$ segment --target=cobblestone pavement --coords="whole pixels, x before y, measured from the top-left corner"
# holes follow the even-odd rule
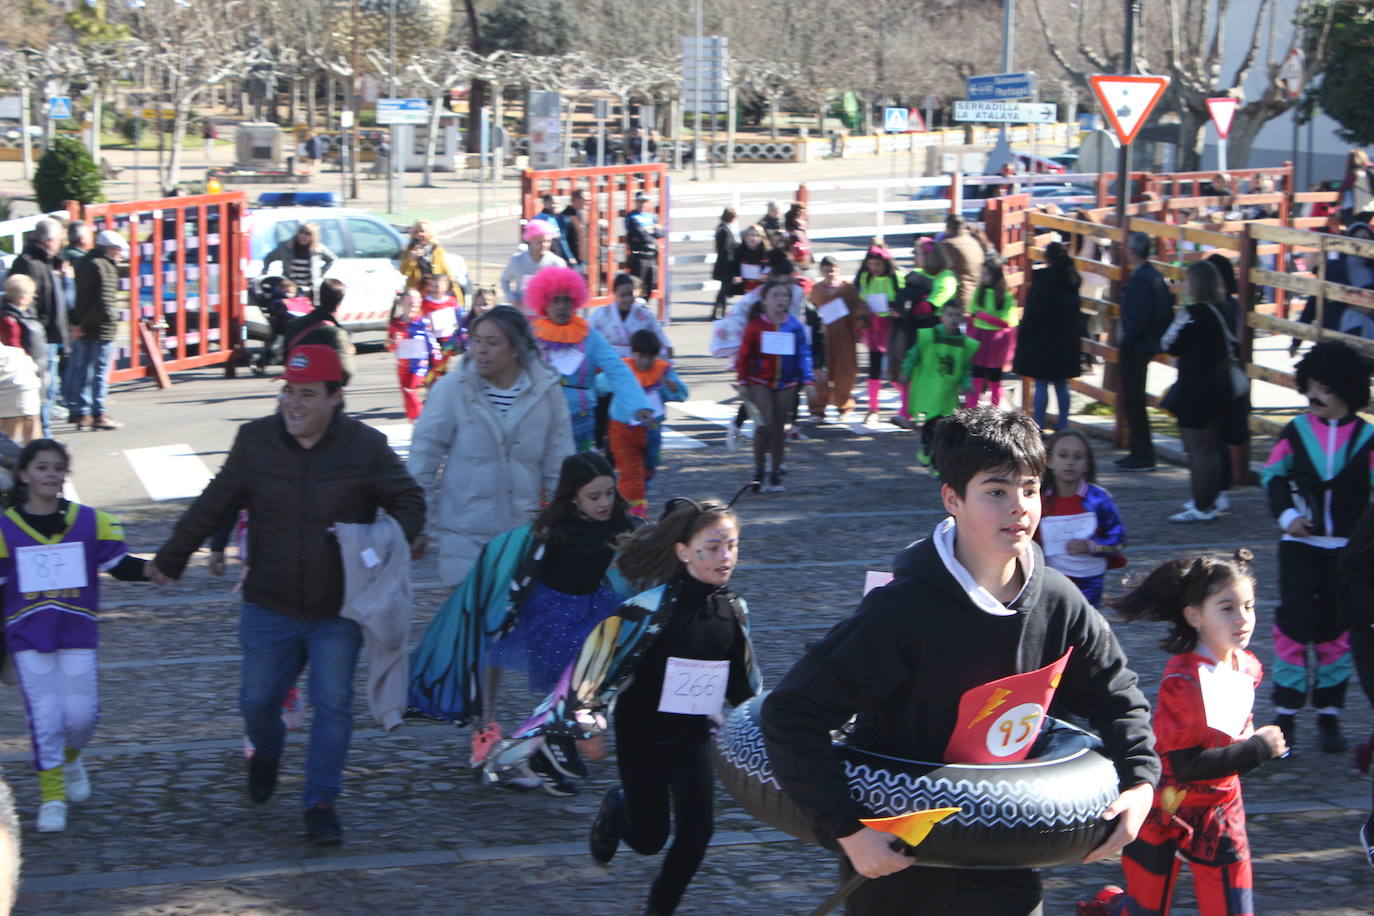
[[[299,733],[290,737],[279,794],[266,806],[253,806],[243,789],[241,728],[237,713],[236,596],[198,562],[181,585],[165,589],[108,581],[102,655],[103,722],[89,756],[96,794],[73,811],[65,834],[41,835],[31,830],[38,792],[17,695],[0,710],[0,758],[23,809],[25,863],[20,913],[85,914],[337,913],[638,914],[658,860],[622,851],[606,870],[593,864],[585,852],[586,832],[601,794],[615,779],[614,765],[596,764],[580,795],[567,799],[483,789],[463,766],[467,736],[453,727],[415,723],[388,737],[372,724],[361,699],[341,810],[347,833],[342,848],[320,851],[304,846],[298,805],[304,746]],[[743,562],[733,584],[750,602],[766,682],[776,682],[805,645],[855,608],[866,569],[886,569],[897,550],[939,521],[936,482],[914,465],[914,440],[907,432],[859,436],[822,427],[789,450],[788,493],[743,498]],[[1374,880],[1356,845],[1358,828],[1369,809],[1369,781],[1354,771],[1348,757],[1318,754],[1311,717],[1301,720],[1300,751],[1246,777],[1260,913],[1310,916],[1369,913]],[[806,914],[832,889],[835,870],[830,855],[761,826],[719,791],[717,839],[681,913]],[[1247,545],[1257,552],[1261,625],[1255,649],[1269,661],[1268,625],[1277,599],[1274,528],[1258,490],[1237,490],[1232,515],[1208,526],[1172,526],[1165,518],[1184,497],[1186,475],[1180,468],[1144,475],[1105,474],[1132,533],[1128,573],[1140,573],[1179,551]],[[716,446],[671,458],[654,494],[730,495],[749,475],[750,456],[721,449],[721,434],[704,422],[694,434]],[[1074,900],[1121,876],[1117,863],[1047,870],[1047,914],[1071,913]],[[1133,624],[1117,630],[1150,693],[1164,664],[1157,627]],[[179,507],[164,504],[126,512],[130,543],[142,549],[160,543]],[[429,559],[418,566],[416,638],[443,597]],[[1354,689],[1346,731],[1361,739],[1374,728],[1367,701]],[[1189,881],[1184,880],[1175,913],[1194,913]],[[512,720],[522,698],[513,689],[506,698]],[[1256,717],[1265,721],[1271,712],[1262,690]]]

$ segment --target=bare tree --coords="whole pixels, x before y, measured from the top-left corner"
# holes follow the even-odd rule
[[[745,92],[758,98],[766,103],[769,109],[770,137],[775,141],[779,138],[778,125],[778,114],[780,103],[793,89],[799,75],[799,69],[789,61],[770,59],[755,59],[739,61],[737,85]]]
[[[1156,52],[1162,58],[1163,70],[1172,80],[1164,102],[1176,107],[1181,117],[1181,170],[1199,170],[1208,116],[1205,99],[1229,94],[1245,100],[1235,115],[1228,142],[1231,162],[1242,167],[1247,161],[1256,136],[1264,124],[1293,107],[1277,77],[1287,50],[1302,45],[1324,44],[1324,38],[1308,36],[1295,26],[1282,41],[1279,32],[1293,23],[1280,21],[1279,5],[1272,0],[1259,0],[1245,9],[1255,15],[1239,62],[1229,75],[1223,72],[1228,22],[1235,23],[1231,0],[1167,0],[1143,6],[1140,35],[1157,37],[1160,47],[1138,46],[1135,58],[1136,72],[1152,72],[1147,57]],[[1091,73],[1125,72],[1118,5],[1080,0],[1066,24],[1062,8],[1034,0],[1036,15],[1051,55],[1072,79],[1087,90]],[[1258,98],[1246,99],[1245,85],[1256,66],[1265,74],[1264,87]],[[1308,78],[1323,69],[1324,50],[1308,57]],[[1077,55],[1067,50],[1055,36],[1072,36]]]
[[[431,174],[436,153],[443,101],[449,90],[470,79],[478,70],[478,57],[465,47],[460,49],[423,52],[413,57],[404,71],[408,81],[424,87],[430,98],[430,115],[423,170],[422,187],[432,187]]]

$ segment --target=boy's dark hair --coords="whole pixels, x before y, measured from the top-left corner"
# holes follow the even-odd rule
[[[612,285],[613,290],[626,285],[633,287],[638,286],[642,282],[638,276],[627,273],[620,273],[615,276]]]
[[[568,456],[562,463],[558,482],[553,496],[545,507],[536,517],[533,523],[533,530],[536,537],[549,543],[562,540],[562,533],[557,529],[561,523],[576,516],[577,512],[574,502],[578,492],[582,487],[599,477],[609,477],[614,481],[615,473],[609,462],[598,452],[584,452]],[[611,519],[622,520],[628,515],[629,505],[617,488]]]
[[[1350,346],[1337,341],[1327,341],[1316,344],[1296,365],[1296,386],[1300,394],[1305,394],[1308,383],[1313,380],[1330,389],[1343,400],[1352,412],[1360,410],[1367,406],[1370,400],[1369,373],[1360,354]]]
[[[826,256],[822,257],[819,263],[819,267],[829,267],[833,266],[838,267],[838,263],[837,259],[827,254]]]
[[[793,274],[794,270],[793,261],[785,251],[776,248],[769,251],[767,261],[771,275]]]
[[[335,312],[343,300],[347,289],[343,282],[333,278],[329,278],[322,281],[318,295],[318,307],[331,313]]]
[[[657,357],[661,351],[662,345],[658,335],[647,329],[639,329],[632,334],[630,340],[630,347],[633,353],[642,354],[652,357]]]
[[[1014,469],[1015,473],[1040,479],[1045,472],[1046,456],[1041,432],[1029,416],[988,406],[982,406],[960,411],[940,419],[935,429],[933,447],[934,461],[941,480],[963,499],[968,483],[979,473],[1002,469]]]
[[[1159,644],[1172,655],[1190,652],[1197,644],[1197,630],[1184,618],[1184,609],[1189,606],[1201,606],[1208,597],[1218,590],[1241,579],[1254,581],[1250,563],[1254,556],[1248,549],[1240,548],[1230,557],[1197,556],[1170,560],[1156,568],[1132,592],[1108,602],[1126,621],[1147,620],[1171,623],[1172,630]]]

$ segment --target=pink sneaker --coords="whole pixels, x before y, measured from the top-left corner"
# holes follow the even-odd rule
[[[474,768],[481,766],[495,745],[502,737],[500,726],[494,722],[473,730],[471,738],[471,745],[470,766]]]
[[[1112,916],[1115,910],[1115,904],[1125,895],[1123,889],[1114,885],[1108,885],[1101,889],[1091,900],[1078,902],[1076,909],[1077,916]]]

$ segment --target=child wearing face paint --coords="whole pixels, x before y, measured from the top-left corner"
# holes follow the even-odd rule
[[[1047,564],[1068,576],[1094,606],[1100,606],[1105,570],[1125,565],[1121,552],[1126,540],[1124,524],[1110,493],[1095,483],[1096,473],[1095,457],[1086,436],[1077,430],[1060,430],[1046,444],[1048,459],[1041,491],[1042,515],[1035,537],[1045,554]]]
[[[1078,916],[1162,916],[1167,913],[1182,861],[1190,863],[1200,916],[1254,916],[1252,873],[1239,775],[1287,752],[1282,732],[1275,724],[1254,729],[1252,710],[1254,694],[1263,674],[1259,660],[1246,650],[1256,625],[1250,551],[1241,548],[1231,558],[1193,557],[1169,561],[1154,570],[1138,588],[1111,603],[1126,620],[1150,620],[1172,625],[1161,645],[1172,654],[1161,680],[1153,724],[1163,768],[1159,792],[1137,839],[1121,855],[1127,890],[1110,887],[1078,906]]]
[[[0,596],[4,625],[3,649],[9,653],[23,698],[32,739],[42,801],[36,821],[39,832],[60,832],[66,829],[68,802],[83,802],[91,795],[91,784],[81,756],[99,718],[96,653],[98,644],[99,578],[102,570],[123,581],[148,581],[146,560],[129,555],[119,520],[101,511],[66,501],[62,496],[71,461],[64,447],[52,439],[34,439],[21,451],[7,509],[0,517]]]
[[[572,742],[583,740],[590,756],[597,756],[607,711],[612,709],[620,784],[606,794],[590,832],[590,853],[598,863],[609,863],[621,843],[644,856],[659,853],[673,831],[673,840],[649,894],[645,916],[673,914],[705,855],[713,830],[714,773],[710,757],[711,732],[723,721],[724,704],[738,705],[759,692],[761,680],[750,642],[747,604],[727,587],[739,556],[739,527],[731,510],[721,502],[673,499],[658,522],[622,540],[618,564],[622,573],[642,590],[593,630],[560,686],[517,734],[562,748],[552,756],[575,772],[583,770]]]
[[[502,670],[523,670],[528,676],[530,690],[543,695],[552,689],[590,630],[614,609],[628,589],[611,570],[616,538],[635,529],[626,502],[617,493],[613,470],[598,453],[580,453],[564,459],[556,491],[533,523],[499,536],[484,548],[474,567],[431,624],[412,661],[411,705],[424,714],[461,723],[482,715],[487,723],[472,735],[472,766],[480,765],[502,734],[495,715]],[[552,794],[572,794],[561,779],[543,785]]]
[[[893,582],[868,592],[856,612],[812,646],[763,702],[759,721],[776,781],[818,831],[842,848],[841,882],[856,872],[868,878],[845,901],[850,916],[981,916],[1041,912],[1041,876],[1033,869],[990,870],[920,867],[920,846],[909,856],[891,849],[892,836],[861,823],[874,813],[852,795],[844,764],[833,751],[831,732],[852,719],[851,746],[902,759],[1000,765],[1025,759],[1051,704],[1083,717],[1103,740],[1103,753],[1115,763],[1121,791],[1103,812],[1117,827],[1087,861],[1109,857],[1132,839],[1151,806],[1159,766],[1149,725],[1149,707],[1108,624],[1064,575],[1046,566],[1031,537],[1040,518],[1039,488],[1046,461],[1040,431],[1029,416],[982,406],[941,419],[936,432],[942,503],[949,515],[929,537],[905,549],[895,560]],[[1013,743],[1005,726],[1008,713],[981,714],[1002,702],[1009,711],[1031,703],[1038,719]]]
[[[1339,723],[1351,667],[1349,639],[1341,612],[1338,581],[1338,559],[1370,498],[1374,475],[1374,429],[1356,414],[1370,401],[1369,375],[1358,352],[1340,342],[1323,342],[1313,347],[1296,366],[1296,385],[1309,399],[1310,411],[1287,424],[1270,454],[1260,480],[1282,533],[1278,549],[1280,600],[1274,623],[1273,703],[1288,745],[1297,746],[1295,716],[1310,701],[1317,709],[1319,748],[1326,753],[1340,753],[1347,748]],[[1315,685],[1309,690],[1310,674],[1315,674]]]
[[[618,484],[621,495],[629,503],[629,513],[641,519],[646,517],[647,503],[647,485],[652,479],[659,461],[662,439],[661,423],[665,415],[665,402],[686,400],[688,392],[668,361],[660,358],[661,341],[658,335],[647,329],[639,329],[631,335],[632,356],[624,360],[641,385],[655,417],[651,422],[627,424],[614,421],[610,422],[609,437],[610,450],[619,476]]]

